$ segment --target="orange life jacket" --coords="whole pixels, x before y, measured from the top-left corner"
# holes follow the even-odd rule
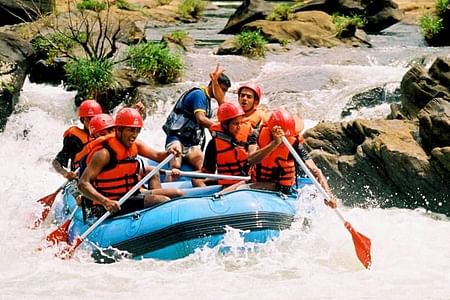
[[[82,142],[83,148],[81,151],[76,154],[71,163],[71,170],[75,170],[79,167],[79,163],[81,159],[86,153],[83,154],[84,147],[91,141],[94,139],[89,135],[88,131],[83,130],[76,126],[71,126],[71,127],[67,129],[64,133],[64,138],[71,136],[75,136],[76,137]]]
[[[110,161],[98,175],[94,180],[93,185],[97,190],[98,192],[112,200],[118,200],[137,184],[140,178],[139,174],[141,165],[139,159],[137,158],[138,152],[137,144],[133,143],[131,147],[127,149],[115,136],[107,136],[102,143],[92,150],[88,155],[87,160],[87,164],[89,164],[94,154],[101,149],[107,149],[110,154]]]
[[[216,148],[216,160],[217,172],[220,174],[238,176],[247,175],[245,169],[248,161],[247,142],[238,141],[234,138],[225,132],[220,123],[215,123],[210,127],[212,138],[213,136]],[[219,179],[218,183],[222,185],[229,185],[239,182],[236,180]]]
[[[246,138],[252,130],[257,128],[263,123],[267,121],[267,110],[261,107],[257,107],[246,113],[245,113],[244,117],[246,118],[246,123],[245,121],[242,125],[241,123],[241,129],[239,133],[236,138],[239,140],[243,140],[246,141]]]
[[[296,177],[295,166],[295,162],[288,149],[285,145],[281,144],[274,149],[274,150],[251,169],[252,182],[274,182],[282,186],[291,187],[295,182]],[[267,126],[263,125],[260,129],[257,143],[260,149],[269,144],[272,140],[271,132]],[[297,136],[289,136],[287,138],[291,146],[299,140]]]

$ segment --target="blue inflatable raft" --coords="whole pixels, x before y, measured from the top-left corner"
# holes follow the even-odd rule
[[[244,189],[231,192],[221,196],[216,196],[222,187],[218,185],[201,188],[192,188],[190,180],[168,183],[162,187],[178,187],[184,190],[185,196],[142,210],[125,215],[107,219],[92,232],[87,238],[93,251],[93,256],[100,262],[108,262],[112,261],[103,249],[113,248],[126,253],[134,259],[151,258],[169,260],[185,257],[193,253],[197,249],[204,247],[214,247],[222,243],[227,226],[241,230],[241,234],[245,242],[264,243],[278,236],[281,230],[289,228],[296,214],[297,200],[297,193],[288,196],[277,192]],[[73,196],[67,188],[60,203],[56,204],[55,213],[57,221],[62,223],[77,208],[69,229],[69,241],[71,242],[90,227],[97,220],[89,219],[84,222],[82,212],[77,206]],[[299,189],[312,183],[309,179],[298,178]]]

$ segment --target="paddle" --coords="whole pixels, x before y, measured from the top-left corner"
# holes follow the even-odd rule
[[[75,251],[91,232],[95,230],[101,223],[112,214],[108,211],[101,217],[92,225],[80,236],[76,238],[70,248],[63,250],[60,254],[61,258],[65,259],[71,257]],[[172,154],[170,154],[161,162],[149,173],[143,178],[131,189],[123,196],[118,201],[119,205],[121,205],[132,195],[146,182],[154,175],[159,172],[160,169],[171,160],[175,156]]]
[[[334,210],[344,224],[344,225],[351,234],[357,256],[365,268],[369,268],[371,264],[371,252],[370,254],[371,243],[370,239],[355,230],[351,224],[347,221],[345,219],[342,214],[338,208],[334,208]],[[316,187],[327,200],[332,199],[319,183],[294,149],[285,137],[282,138],[284,144],[289,150],[297,162],[312,181]]]
[[[54,245],[57,244],[61,242],[68,242],[68,229],[71,222],[74,216],[78,209],[78,207],[76,207],[66,221],[53,231],[47,235],[46,240],[52,244],[50,245]]]
[[[180,171],[180,176],[183,176],[195,178],[203,178],[218,179],[239,180],[246,181],[250,180],[250,176],[237,176],[229,175],[215,174],[198,172],[182,171]],[[173,172],[170,170],[160,170],[163,172],[170,175]]]
[[[42,204],[43,208],[43,209],[40,216],[33,222],[32,228],[37,228],[44,222],[48,215],[53,204],[58,193],[66,187],[73,179],[69,180],[66,180],[55,192],[44,197],[36,201],[41,204]],[[79,170],[77,169],[74,171],[76,172]]]

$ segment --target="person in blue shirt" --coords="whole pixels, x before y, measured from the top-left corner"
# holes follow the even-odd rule
[[[211,99],[215,98],[220,106],[223,101],[223,96],[227,91],[231,85],[230,79],[222,71],[218,65],[214,72],[210,74],[211,80],[207,87],[194,87],[183,94],[178,100],[162,128],[166,134],[166,139],[165,143],[166,147],[176,148],[182,154],[181,158],[175,158],[170,163],[170,168],[181,168],[182,162],[188,164],[195,170],[201,170],[203,162],[203,155],[202,151],[205,144],[205,128],[209,128],[214,122],[212,119]],[[170,175],[166,177],[166,181],[172,181]]]

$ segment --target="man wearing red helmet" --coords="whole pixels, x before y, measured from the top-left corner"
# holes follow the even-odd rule
[[[223,96],[231,85],[230,79],[216,66],[216,78],[217,82],[213,85],[213,80],[210,81],[207,87],[194,88],[184,93],[178,100],[163,126],[163,129],[167,136],[165,141],[166,147],[176,147],[184,156],[172,160],[170,164],[172,168],[181,168],[182,159],[195,170],[200,170],[202,166],[203,158],[202,150],[205,143],[205,128],[209,128],[213,123],[212,119],[211,98],[217,99],[220,106],[223,99],[219,100],[217,95],[219,92]],[[171,181],[171,176],[166,176],[166,181]],[[220,88],[213,88],[215,86]]]
[[[287,194],[291,193],[293,187],[296,181],[296,163],[289,150],[282,142],[282,138],[284,135],[297,152],[308,168],[329,195],[332,195],[325,177],[321,171],[310,157],[302,145],[302,143],[296,131],[296,125],[295,120],[291,113],[284,110],[273,111],[267,123],[261,126],[257,139],[258,150],[249,152],[248,160],[251,166],[252,188],[256,188],[274,190]],[[336,200],[332,198],[325,203],[331,207],[336,207]]]
[[[205,153],[205,158],[203,163],[202,172],[213,173],[217,172],[222,175],[244,176],[248,175],[248,152],[249,144],[256,144],[255,140],[252,142],[248,140],[239,140],[238,136],[244,123],[244,112],[240,106],[228,102],[219,106],[217,115],[219,122],[215,123],[209,128],[211,132],[212,137],[207,146]],[[235,180],[230,180],[223,179],[219,180],[205,180],[204,184],[219,184],[228,186],[239,182]]]
[[[64,132],[63,146],[62,150],[58,153],[52,163],[52,164],[56,171],[68,179],[73,179],[77,177],[77,173],[73,172],[79,166],[79,162],[82,156],[81,153],[84,147],[93,139],[90,135],[88,129],[91,118],[98,114],[102,114],[102,107],[94,100],[84,100],[79,107],[78,115],[83,126],[82,130],[77,126],[72,126]],[[67,165],[70,159],[71,161],[70,171],[62,167]]]
[[[168,200],[172,197],[180,196],[184,193],[178,189],[160,189],[159,176],[154,177],[150,182],[151,190],[145,191],[131,197],[120,207],[117,201],[138,183],[143,172],[143,162],[137,157],[140,155],[159,162],[165,159],[170,153],[177,154],[175,150],[171,148],[166,151],[157,151],[137,139],[143,125],[142,115],[135,109],[131,108],[122,108],[117,114],[115,120],[115,135],[109,137],[102,143],[88,154],[86,168],[81,176],[78,187],[87,198],[93,201],[93,211],[96,216],[101,215],[106,209],[115,215],[124,214],[160,203]]]
[[[238,101],[245,113],[245,117],[248,119],[248,123],[244,125],[244,129],[242,132],[243,134],[254,129],[258,128],[263,122],[267,122],[270,116],[270,112],[268,112],[266,108],[259,106],[262,96],[262,90],[261,86],[257,82],[250,81],[243,84],[239,87],[237,91],[238,95]],[[295,129],[297,133],[300,133],[303,129],[304,126],[303,121],[299,116],[294,116],[295,122]]]

